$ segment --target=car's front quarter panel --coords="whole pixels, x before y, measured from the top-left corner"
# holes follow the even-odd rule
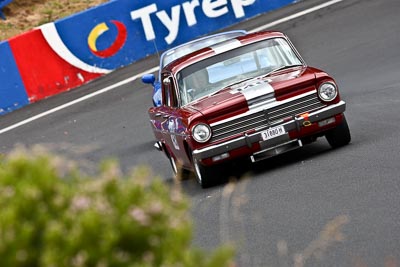
[[[148,112],[150,119],[150,123],[156,140],[161,143],[162,148],[168,157],[171,156],[175,157],[184,167],[189,168],[191,167],[191,151],[198,148],[200,144],[194,141],[191,135],[191,127],[201,121],[202,116],[197,111],[186,108],[172,108],[162,105],[163,106],[150,108]]]

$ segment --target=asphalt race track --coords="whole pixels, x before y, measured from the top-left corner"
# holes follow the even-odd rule
[[[205,248],[212,248],[228,241],[236,242],[238,266],[294,266],[293,255],[317,246],[322,253],[308,259],[305,266],[400,266],[400,53],[400,3],[396,0],[345,0],[332,6],[278,25],[272,28],[286,32],[309,65],[323,69],[335,77],[347,106],[346,114],[352,134],[351,145],[332,151],[325,139],[296,151],[256,164],[243,166],[233,172],[242,176],[234,187],[223,183],[209,189],[201,189],[194,180],[183,181],[182,187],[191,198],[195,227],[195,245]],[[111,157],[119,159],[124,170],[143,164],[148,165],[169,184],[172,180],[169,163],[165,157],[153,148],[153,137],[147,115],[147,109],[151,104],[151,89],[141,83],[139,79],[6,132],[0,134],[0,153],[6,153],[18,143],[29,146],[41,143],[51,144],[62,153],[90,163]],[[157,65],[157,57],[151,57],[100,79],[80,88],[27,107],[0,118],[0,130],[31,117],[140,73]],[[310,7],[324,1],[308,0],[233,27],[239,29],[251,29]],[[329,222],[333,222],[326,232],[320,233]],[[324,242],[331,233],[330,240],[342,240],[337,242]],[[338,235],[335,227],[339,227],[343,236]]]

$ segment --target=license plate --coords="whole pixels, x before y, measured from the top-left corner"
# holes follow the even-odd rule
[[[278,136],[284,135],[286,133],[284,127],[282,126],[277,126],[268,129],[262,132],[261,131],[261,136],[264,141],[267,140],[274,138]]]

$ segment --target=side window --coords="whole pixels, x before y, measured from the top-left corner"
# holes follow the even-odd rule
[[[172,107],[176,107],[177,105],[177,101],[176,99],[174,82],[172,77],[168,75],[163,75],[162,80],[162,81],[163,103],[167,106]]]

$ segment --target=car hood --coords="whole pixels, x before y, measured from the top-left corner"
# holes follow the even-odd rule
[[[191,110],[200,112],[209,123],[240,114],[267,102],[279,101],[307,91],[315,90],[315,72],[312,68],[303,67],[282,72],[273,76],[269,76],[265,78],[256,78],[242,82],[238,84],[224,88],[217,93],[194,102],[185,107]]]

